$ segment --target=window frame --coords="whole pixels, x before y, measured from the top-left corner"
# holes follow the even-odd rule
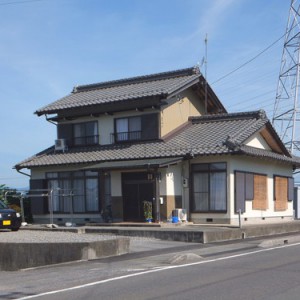
[[[98,145],[99,143],[99,134],[98,121],[86,121],[88,122],[73,123],[72,126],[72,145],[76,147],[87,146],[94,145]],[[93,124],[94,130],[96,129],[96,134],[90,135],[87,134],[89,124]],[[85,133],[84,134],[79,136],[75,136],[76,129],[75,128],[76,126],[80,126],[80,132],[81,130]],[[84,142],[79,143],[75,141],[77,140],[81,140]]]
[[[160,114],[156,112],[146,113],[135,115],[120,117],[114,119],[114,130],[111,134],[111,143],[135,143],[143,141],[148,141],[159,140],[160,136]],[[140,130],[130,130],[130,120],[135,118],[139,118],[139,123],[137,127]],[[118,120],[124,120],[128,123],[123,127],[127,127],[127,131],[122,131],[118,132]],[[122,138],[122,134],[125,136]]]
[[[87,214],[85,213],[94,214],[98,214],[102,211],[101,192],[101,187],[99,179],[99,172],[95,171],[93,175],[89,174],[90,171],[77,171],[73,172],[46,172],[46,179],[48,188],[50,188],[50,182],[55,180],[59,189],[66,181],[70,186],[70,194],[73,190],[73,198],[72,213],[79,214]],[[88,205],[87,201],[87,181],[90,179],[97,179],[97,195],[98,201],[96,202],[97,206],[97,210],[87,210]],[[53,197],[57,197],[58,205],[58,209],[53,208],[53,212],[57,214],[71,214],[71,206],[67,202],[66,198],[68,199],[71,195],[69,196],[65,194],[60,194],[58,189],[57,193],[53,192]],[[76,211],[74,205],[76,194],[74,184],[76,180],[83,180],[84,190],[83,199],[84,197],[84,211]],[[65,210],[64,207],[65,205],[69,207],[69,210]],[[82,172],[82,175],[77,176],[79,172]],[[53,201],[52,205],[55,206],[55,204]],[[81,194],[76,196],[82,196]]]
[[[117,143],[123,143],[142,140],[142,117],[141,115],[138,115],[134,116],[116,118],[114,120],[114,141]],[[132,119],[139,119],[139,124],[140,130],[130,130],[130,120],[134,120]],[[127,121],[127,131],[122,131],[118,132],[118,121],[122,121],[121,120]],[[124,138],[119,138],[119,134],[121,137],[123,133]]]
[[[294,198],[294,178],[289,176],[285,176],[277,174],[274,174],[273,177],[273,195],[274,207],[274,211],[278,212],[287,210],[288,208],[288,204],[289,202],[293,202]],[[286,187],[287,191],[286,198],[286,208],[284,209],[277,207],[278,203],[276,192],[276,178],[282,178],[286,179]],[[291,189],[293,190],[290,190]]]
[[[238,210],[237,205],[240,204],[240,201],[244,200],[244,210],[242,209],[242,213],[246,213],[246,201],[251,201],[252,203],[252,210],[264,210],[264,211],[268,209],[269,200],[268,197],[268,175],[266,174],[254,172],[238,170],[234,170],[234,189],[235,193],[234,198],[235,210],[235,214],[238,214]],[[257,199],[255,199],[255,176],[264,176],[266,179],[266,183],[265,187],[266,193],[266,202],[265,204],[266,208],[262,209],[257,208],[253,208],[253,204],[257,206]],[[244,177],[243,181],[244,179],[243,185],[244,183],[244,188],[242,192],[244,193],[243,198],[243,199],[238,200],[237,197],[238,196],[237,191],[239,187],[237,187],[237,174],[242,174]],[[251,186],[249,186],[250,181],[251,182]],[[239,196],[241,196],[240,193]]]
[[[228,189],[228,177],[227,162],[213,162],[211,163],[202,163],[192,164],[191,167],[192,188],[191,207],[191,212],[194,213],[227,213],[228,209],[228,197],[227,193]],[[224,173],[225,175],[225,192],[224,190],[225,196],[225,209],[211,209],[212,205],[211,192],[211,174],[215,174],[213,173]],[[208,184],[207,188],[208,198],[208,209],[206,210],[196,210],[195,207],[195,193],[194,188],[195,190],[194,174],[198,174],[196,173],[207,174],[208,174]],[[218,170],[216,169],[212,169],[212,166],[217,164],[224,164],[225,168],[223,169]],[[206,169],[202,169],[194,170],[198,167],[202,168],[201,167],[202,164],[203,168],[205,164],[209,167]]]

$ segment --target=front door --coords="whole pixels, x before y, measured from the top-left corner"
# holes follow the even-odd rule
[[[137,222],[145,220],[143,212],[143,201],[149,201],[153,202],[154,192],[154,182],[147,179],[147,173],[122,173],[122,183],[123,205],[124,221],[133,221]]]

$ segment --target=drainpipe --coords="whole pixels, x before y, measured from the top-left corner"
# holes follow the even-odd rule
[[[21,174],[26,176],[31,177],[31,175],[23,172],[21,171],[19,170],[21,169],[16,168],[16,171]]]
[[[46,113],[45,116],[46,121],[47,121],[52,124],[56,126],[57,126],[57,123],[54,122],[49,119],[48,118]]]

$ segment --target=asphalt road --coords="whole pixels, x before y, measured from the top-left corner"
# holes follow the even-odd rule
[[[260,241],[246,241],[239,243],[226,243],[215,245],[168,244],[162,247],[163,243],[150,251],[139,251],[123,257],[111,258],[89,262],[83,262],[16,272],[0,272],[0,299],[135,299],[198,299],[221,300],[264,299],[281,300],[300,299],[300,243],[275,246],[271,243],[265,248],[258,247]]]

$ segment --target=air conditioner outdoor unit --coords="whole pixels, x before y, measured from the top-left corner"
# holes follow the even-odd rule
[[[182,222],[187,222],[187,213],[186,209],[174,209],[172,212],[172,216],[174,216],[178,217],[178,220]]]
[[[55,142],[55,150],[59,150],[63,151],[67,150],[67,146],[66,141],[65,139],[56,139]]]

